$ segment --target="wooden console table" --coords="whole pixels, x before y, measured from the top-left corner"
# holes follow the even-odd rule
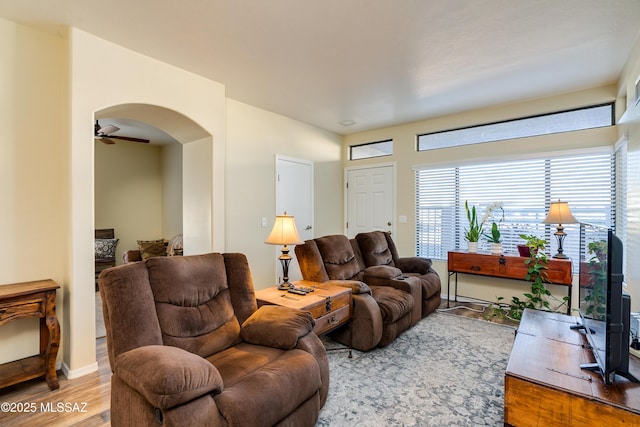
[[[458,273],[488,276],[507,279],[524,280],[528,270],[527,265],[523,262],[529,258],[512,255],[477,253],[470,253],[466,251],[449,251],[448,257],[447,307],[449,307],[450,295],[450,277],[455,274],[455,286],[454,301],[457,302],[458,290]],[[551,284],[568,286],[567,296],[568,294],[567,315],[571,309],[572,279],[572,263],[570,259],[560,259],[548,258],[547,269],[547,278]]]
[[[315,321],[314,334],[322,335],[349,322],[351,318],[351,289],[346,287],[331,284],[302,281],[294,281],[294,286],[314,287],[314,291],[304,295],[299,295],[280,290],[275,286],[256,291],[256,298],[258,306],[267,304],[285,306],[311,312]]]
[[[12,284],[0,285],[0,326],[15,320],[30,318],[40,318],[40,354],[0,365],[0,388],[38,377],[44,376],[50,389],[54,390],[59,388],[56,370],[56,357],[58,352],[60,340],[60,329],[55,310],[56,296],[56,290],[60,287],[52,280],[37,281]]]
[[[640,386],[617,375],[614,384],[605,385],[600,373],[581,369],[580,364],[594,362],[585,335],[569,327],[577,323],[577,318],[563,314],[525,309],[514,343],[505,374],[504,421],[505,426],[529,427],[608,426],[640,426]],[[640,375],[640,360],[630,355],[630,372],[636,376]]]

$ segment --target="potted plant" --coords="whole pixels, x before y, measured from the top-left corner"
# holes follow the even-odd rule
[[[467,201],[465,201],[465,209],[468,222],[469,228],[465,230],[464,238],[468,243],[468,252],[476,252],[479,239],[482,234],[483,230],[483,223],[479,222],[475,206],[473,206],[470,208]]]
[[[501,235],[500,231],[496,222],[493,221],[490,234],[484,234],[488,241],[492,246],[491,252],[494,254],[502,254]]]
[[[486,210],[482,221],[483,223],[489,219],[495,219],[494,218],[494,210],[501,209],[501,214],[500,218],[497,222],[493,220],[490,232],[490,234],[486,233],[484,235],[489,243],[491,243],[491,252],[494,254],[502,254],[501,233],[498,224],[504,220],[504,210],[502,207],[502,203],[496,202],[488,206]]]

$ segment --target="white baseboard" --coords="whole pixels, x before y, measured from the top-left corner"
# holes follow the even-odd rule
[[[63,361],[62,365],[62,369],[63,373],[67,379],[73,379],[78,378],[96,371],[98,370],[98,363],[97,361],[92,364],[86,366],[79,369],[71,370],[69,368]]]

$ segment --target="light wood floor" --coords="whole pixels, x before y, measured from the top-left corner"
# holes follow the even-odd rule
[[[58,370],[58,377],[60,386],[58,390],[50,391],[44,379],[36,379],[9,387],[0,390],[0,426],[24,426],[28,425],[57,426],[110,426],[110,386],[111,372],[107,355],[106,338],[99,338],[97,342],[97,359],[99,367],[98,371],[70,381]],[[30,412],[4,412],[6,403],[11,404],[15,410],[25,408]]]

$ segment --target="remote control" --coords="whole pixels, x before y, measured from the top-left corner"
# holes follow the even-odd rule
[[[290,289],[286,292],[293,293],[299,295],[306,295],[307,293],[303,291],[297,289],[291,288],[293,289]]]
[[[313,292],[314,290],[313,288],[307,287],[295,287],[294,289],[300,290],[306,293]]]

